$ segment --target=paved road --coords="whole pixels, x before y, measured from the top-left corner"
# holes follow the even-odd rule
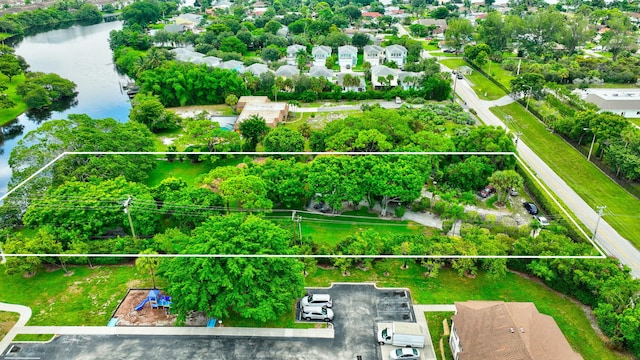
[[[536,174],[553,192],[559,198],[568,206],[578,219],[588,226],[592,231],[595,227],[598,217],[597,213],[579,196],[521,140],[517,143],[517,150],[520,156],[531,168]],[[604,249],[606,253],[617,258],[632,269],[632,276],[640,279],[640,252],[630,242],[615,231],[606,221],[606,215],[599,223],[596,239],[597,243]],[[456,80],[456,92],[461,99],[477,112],[479,118],[486,124],[506,128],[502,121],[491,112],[489,108],[498,104],[503,105],[509,102],[508,98],[497,102],[480,100],[475,93],[466,79]],[[451,70],[441,65],[446,72]]]

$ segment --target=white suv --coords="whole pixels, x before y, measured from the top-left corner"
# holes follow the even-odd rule
[[[315,306],[331,308],[332,304],[331,296],[327,294],[311,294],[302,298],[300,303],[301,307],[311,306]]]
[[[307,306],[302,309],[301,313],[301,317],[307,321],[314,320],[322,320],[326,322],[333,320],[334,314],[332,310],[324,307],[316,306]]]

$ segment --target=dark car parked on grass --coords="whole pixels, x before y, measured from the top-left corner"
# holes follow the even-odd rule
[[[524,201],[523,206],[531,215],[536,215],[538,212],[538,210],[535,204],[530,202],[525,202]]]
[[[492,194],[496,192],[496,190],[494,187],[490,186],[486,186],[486,187],[482,189],[479,193],[479,196],[483,198],[487,198],[488,197]]]

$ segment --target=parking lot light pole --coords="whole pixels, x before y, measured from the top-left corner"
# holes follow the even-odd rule
[[[592,131],[593,133],[592,141],[590,147],[588,155],[588,161],[590,161],[590,159],[594,145],[596,136],[595,133],[596,132],[593,132],[591,128],[583,128],[584,131]]]

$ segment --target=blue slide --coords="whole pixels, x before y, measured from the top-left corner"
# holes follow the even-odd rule
[[[135,307],[134,308],[135,311],[140,311],[149,300],[148,296],[147,298],[146,298],[139,304]]]

